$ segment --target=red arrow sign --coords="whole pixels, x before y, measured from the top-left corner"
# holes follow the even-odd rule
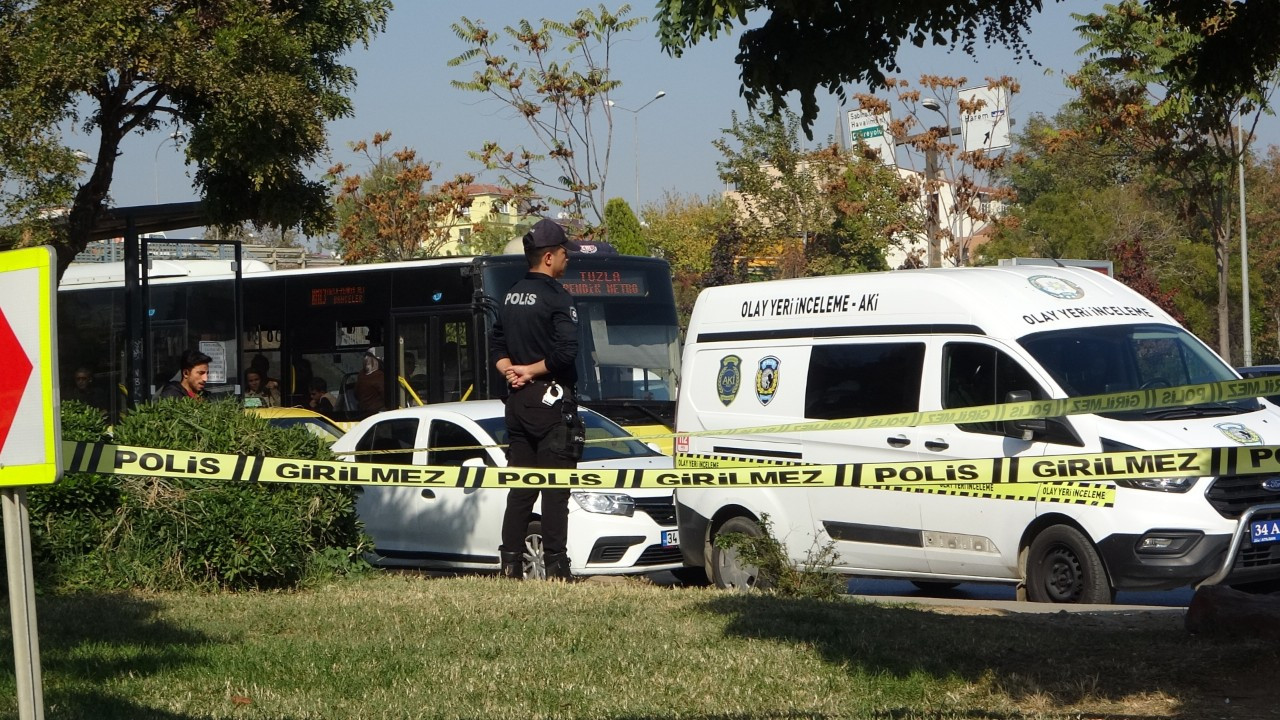
[[[3,449],[33,368],[32,364],[14,333],[2,309],[0,309],[0,450]]]

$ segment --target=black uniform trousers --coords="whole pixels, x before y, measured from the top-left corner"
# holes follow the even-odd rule
[[[577,461],[566,453],[564,448],[555,446],[548,440],[553,431],[564,426],[562,400],[548,406],[541,401],[551,383],[544,381],[534,381],[510,394],[505,404],[505,420],[509,435],[507,455],[509,465],[514,467],[551,468],[577,468]],[[506,552],[522,552],[527,529],[534,505],[540,494],[542,499],[541,518],[543,546],[546,554],[566,553],[569,489],[530,489],[522,488],[509,490],[502,529],[502,550]]]

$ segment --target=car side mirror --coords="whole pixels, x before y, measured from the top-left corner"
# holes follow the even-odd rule
[[[1035,439],[1036,435],[1043,436],[1048,433],[1048,421],[1043,418],[1032,418],[1030,419],[1017,419],[1004,422],[1004,434],[1029,442]],[[1030,391],[1022,390],[1016,390],[1007,392],[1004,403],[1014,403],[1027,402],[1033,399]]]

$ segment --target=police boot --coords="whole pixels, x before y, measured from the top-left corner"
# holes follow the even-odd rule
[[[522,552],[514,552],[500,551],[501,563],[501,577],[506,579],[523,580],[524,574],[524,557]]]
[[[570,568],[570,559],[566,553],[551,553],[544,556],[546,578],[549,580],[557,580],[567,582],[572,581],[572,576]]]

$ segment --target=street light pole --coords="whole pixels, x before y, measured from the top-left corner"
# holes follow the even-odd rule
[[[159,185],[158,162],[158,154],[160,149],[168,142],[173,141],[176,148],[177,141],[186,139],[185,134],[180,130],[175,130],[159,143],[153,156],[153,167],[155,182],[155,204],[159,205]]]
[[[638,108],[633,110],[616,104],[611,100],[607,103],[611,107],[633,113],[633,145],[635,176],[635,202],[634,211],[638,213],[640,208],[640,186],[638,122],[639,113],[651,104],[666,95],[665,91],[660,90],[648,101]]]
[[[1243,363],[1246,367],[1252,365],[1251,321],[1249,286],[1248,246],[1246,212],[1245,181],[1245,165],[1246,159],[1243,128],[1244,119],[1242,114],[1237,130],[1239,141],[1239,210],[1241,254]]]
[[[927,267],[934,268],[941,267],[940,227],[941,223],[939,215],[941,209],[939,195],[940,189],[939,178],[938,155],[935,138],[930,138],[930,144],[925,151],[925,189],[928,194],[926,224],[927,252]]]

